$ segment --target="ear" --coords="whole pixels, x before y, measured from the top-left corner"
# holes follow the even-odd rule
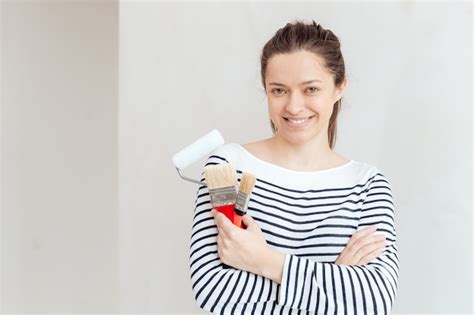
[[[336,95],[335,100],[337,101],[341,99],[347,86],[348,82],[347,77],[341,84],[339,87],[336,87]]]

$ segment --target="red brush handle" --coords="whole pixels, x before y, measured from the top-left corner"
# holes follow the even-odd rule
[[[228,205],[216,207],[213,208],[215,209],[222,213],[232,222],[234,222],[235,210],[235,204],[230,204],[232,205]]]
[[[235,214],[234,217],[234,222],[233,220],[234,225],[235,225],[243,229],[245,229],[248,227],[243,223],[242,218],[243,217],[237,214]]]
[[[232,205],[228,205],[224,206],[214,207],[216,210],[224,214],[232,223],[238,227],[245,229],[247,229],[245,225],[242,221],[242,217],[235,213],[235,206],[233,203]]]

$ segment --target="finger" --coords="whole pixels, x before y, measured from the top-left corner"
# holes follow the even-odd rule
[[[228,236],[231,236],[234,230],[237,228],[223,213],[219,212],[215,213],[215,219],[216,223],[219,228],[219,232],[221,232]]]
[[[354,260],[358,261],[367,255],[373,252],[374,251],[378,250],[381,248],[385,248],[385,241],[381,241],[379,242],[373,243],[365,246],[361,248],[355,253],[354,257],[357,258]]]
[[[383,235],[377,234],[379,235],[372,235],[366,236],[362,238],[357,240],[351,247],[353,247],[349,250],[356,251],[364,247],[365,246],[375,243],[380,242],[385,240],[385,236]]]
[[[217,250],[219,258],[223,257],[222,256],[222,245],[223,247],[222,243],[223,243],[222,239],[218,234],[217,239],[217,245],[218,243]]]
[[[242,218],[242,222],[247,226],[247,230],[253,231],[255,230],[259,230],[260,228],[256,221],[250,216],[248,215],[244,215]]]
[[[222,236],[219,234],[218,234],[216,240],[217,240],[217,244],[218,250],[222,245]]]
[[[222,251],[223,250],[226,248],[226,236],[222,234],[218,234],[217,236],[217,240],[218,250]]]
[[[385,235],[381,234],[363,234],[361,235],[363,236],[359,235],[353,239],[349,240],[348,244],[347,242],[347,247],[350,249],[352,246],[352,250],[357,250],[363,246],[369,244],[376,242],[380,242],[380,241],[385,239]]]
[[[212,208],[211,211],[211,215],[215,218],[213,219],[217,222],[215,223],[221,225],[221,216],[226,216],[220,212],[220,211],[215,208]]]
[[[384,252],[385,248],[385,245],[384,247],[378,248],[370,253],[366,255],[361,259],[359,261],[357,264],[360,265],[364,265],[370,262],[378,257]]]
[[[214,222],[215,220],[216,227],[218,231],[218,235],[226,232],[222,229],[221,224],[222,226],[222,220],[220,217],[221,213],[219,213],[219,211],[214,208],[211,211],[212,216],[214,217]]]
[[[365,228],[353,234],[348,243],[347,244],[348,247],[352,246],[352,245],[360,239],[369,235],[377,231],[377,227],[378,226],[374,225]]]

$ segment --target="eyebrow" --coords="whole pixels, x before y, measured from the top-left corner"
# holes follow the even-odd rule
[[[300,83],[300,85],[308,84],[314,82],[318,82],[322,83],[322,81],[317,79],[313,80],[311,80]],[[269,83],[269,85],[286,86],[285,85],[280,83],[272,82],[273,83]]]

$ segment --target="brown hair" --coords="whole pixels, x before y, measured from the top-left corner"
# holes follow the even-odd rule
[[[339,40],[332,31],[323,28],[313,20],[311,24],[306,24],[300,20],[293,23],[287,23],[284,27],[279,29],[271,39],[267,42],[263,48],[260,60],[261,62],[261,78],[263,86],[266,92],[265,81],[265,77],[267,65],[270,58],[275,54],[281,54],[290,53],[301,50],[306,50],[315,54],[323,59],[325,68],[329,70],[333,75],[334,83],[337,88],[343,83],[345,76],[345,69],[344,60],[340,48],[340,44]],[[335,145],[337,126],[337,117],[341,107],[341,98],[334,105],[328,128],[328,137],[330,148],[333,149]],[[275,135],[276,131],[274,123],[270,120],[272,130]]]

